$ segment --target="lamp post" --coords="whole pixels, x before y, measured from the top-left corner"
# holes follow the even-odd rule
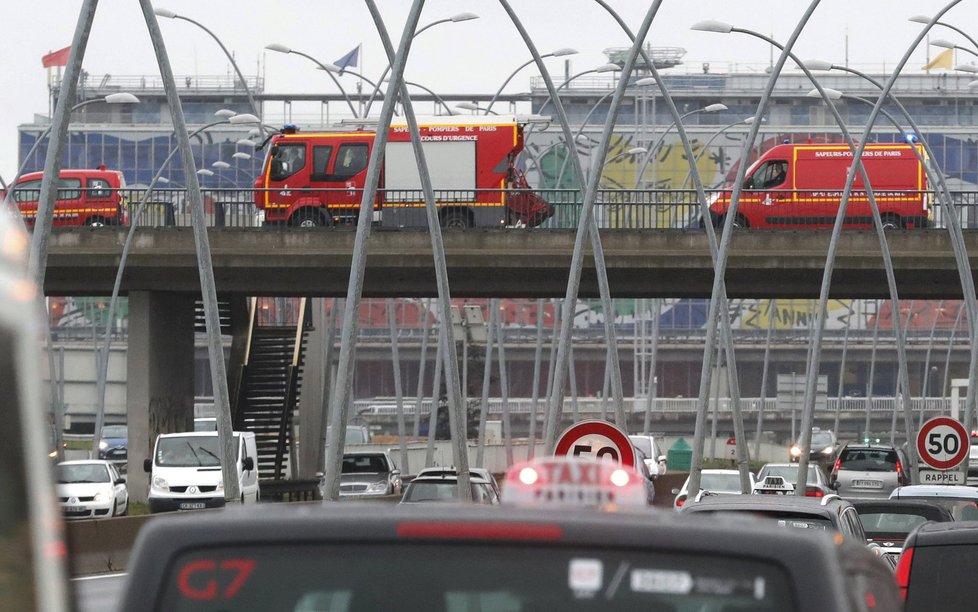
[[[74,105],[69,110],[69,114],[86,106],[96,103],[103,102],[109,104],[136,104],[141,101],[133,94],[126,92],[117,92],[98,98],[87,100]],[[39,146],[41,142],[47,138],[54,124],[51,124],[40,133],[31,147],[25,155],[22,163],[10,184],[11,189],[8,189],[5,199],[5,204],[9,204],[13,189],[19,181],[26,167],[29,160]],[[21,218],[19,214],[16,217]]]
[[[355,118],[359,117],[357,111],[347,93],[331,70],[324,64],[312,56],[279,43],[272,43],[265,46],[265,49],[276,52],[286,54],[294,54],[305,58],[311,61],[328,74],[335,84],[339,89],[352,113]]]
[[[170,184],[170,180],[162,175],[175,155],[181,150],[179,145],[170,151],[144,193],[135,211],[130,217],[130,225],[120,257],[112,294],[109,301],[107,319],[110,323],[114,320],[123,276],[129,251],[135,235],[135,231],[146,204],[149,200],[157,183]],[[109,353],[111,342],[111,327],[107,326],[97,365],[96,382],[97,399],[96,403],[95,426],[96,439],[100,433],[104,418],[106,385]],[[188,138],[192,138],[210,128],[224,124],[239,124],[256,123],[260,121],[256,115],[242,114],[210,123],[189,133]],[[213,174],[210,170],[200,169],[197,173],[202,175]],[[97,452],[93,445],[92,452]]]
[[[506,85],[524,68],[535,62],[535,57],[522,64],[513,71],[504,81],[488,104],[485,114],[488,114],[495,102],[501,94]],[[551,57],[562,57],[577,54],[577,50],[570,48],[561,48],[549,53],[541,55],[540,59]]]
[[[930,45],[951,50],[960,50],[975,56],[978,57],[978,53],[974,50],[956,44],[951,41],[944,39],[935,39],[930,41]],[[956,70],[960,70],[963,68],[955,67]]]
[[[652,147],[650,147],[641,167],[634,187],[637,189],[643,178],[645,170],[652,158],[664,142],[665,136],[678,124],[674,120],[660,136]],[[701,113],[707,113],[720,112],[728,110],[727,106],[721,103],[715,103],[702,108],[685,113],[680,116],[680,122],[687,117]],[[649,77],[636,81],[636,85],[643,86],[655,84],[657,80]],[[656,167],[653,165],[653,188],[655,188],[655,175]]]
[[[419,88],[431,95],[435,101],[443,107],[450,116],[455,114],[442,97],[431,89],[419,83],[405,80],[404,83],[407,85]],[[388,82],[386,75],[384,82]]]
[[[198,21],[164,8],[155,8],[154,13],[159,17],[177,20],[182,20],[195,25],[207,33],[218,45],[229,61],[235,72],[245,92],[254,115],[260,118],[262,113],[257,104],[245,78],[239,68],[232,55],[215,33]],[[264,128],[259,121],[258,128],[261,133],[262,140],[264,140]]]
[[[411,39],[415,38],[423,32],[437,25],[445,23],[456,23],[479,19],[479,15],[468,12],[463,12],[450,17],[434,21],[424,26],[414,33]],[[379,92],[379,86],[375,86],[366,104],[364,112],[364,116],[368,116],[372,104]],[[387,78],[391,69],[391,65],[388,62],[380,78],[377,83],[388,82]]]
[[[978,47],[978,42],[974,38],[970,36],[963,30],[953,25],[943,21],[936,20],[933,25],[943,26],[956,32],[968,39],[977,49]],[[924,15],[916,15],[908,18],[909,21],[926,25],[930,24],[932,18]]]
[[[611,63],[607,63],[592,69],[581,72],[571,76],[558,86],[556,87],[556,91],[558,92],[566,87],[568,87],[571,82],[580,77],[588,74],[612,72],[617,72],[621,71],[621,67],[616,64]],[[550,96],[548,96],[538,110],[536,114],[542,114],[543,110],[552,100]]]
[[[498,115],[498,113],[486,107],[481,107],[474,103],[470,102],[461,102],[457,104],[456,103],[455,108],[462,110],[467,110],[472,111],[477,113],[481,112],[485,115],[493,114],[491,115]]]

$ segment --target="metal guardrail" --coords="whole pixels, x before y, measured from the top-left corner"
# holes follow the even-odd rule
[[[271,227],[294,230],[288,223],[266,223],[266,210],[257,206],[256,201],[278,203],[303,199],[329,208],[338,225],[354,223],[362,194],[361,189],[290,189],[285,196],[281,190],[222,188],[201,190],[208,227]],[[598,191],[594,215],[601,229],[696,229],[700,227],[700,207],[695,190],[655,189],[603,189]],[[754,199],[755,206],[763,205],[769,223],[775,226],[796,227],[830,227],[835,213],[831,210],[831,194],[821,191],[766,190],[745,192],[741,200],[741,211]],[[85,198],[98,196],[101,207],[108,201],[121,202],[122,213],[108,223],[127,225],[138,204],[146,195],[146,189],[127,188],[116,190],[59,189],[60,200],[55,210],[59,224],[72,225],[73,208],[84,208]],[[187,227],[191,225],[185,189],[163,188],[152,191],[139,225],[152,227]],[[539,225],[537,229],[574,229],[578,225],[581,209],[580,191],[573,189],[533,189],[552,207],[552,215]],[[928,224],[932,228],[946,227],[944,216],[932,192],[892,191],[878,196],[881,212],[899,217],[907,225],[912,215],[920,216],[920,204],[912,211],[914,201],[925,195],[933,209]],[[382,190],[378,191],[376,207],[382,212],[386,206],[397,207],[400,225],[408,227],[426,227],[423,193],[419,190]],[[435,193],[438,206],[456,208],[501,207],[508,198],[513,200],[526,190],[439,190]],[[954,191],[952,195],[962,228],[978,230],[978,191]],[[864,194],[855,193],[850,204],[850,223],[870,228]],[[39,191],[18,189],[17,198],[24,205],[36,199]],[[526,228],[522,223],[491,226],[509,229]],[[723,191],[711,190],[707,192],[710,202],[720,196]],[[405,210],[418,212],[406,216]]]
[[[360,417],[377,416],[393,416],[397,414],[397,407],[394,398],[378,398],[371,400],[358,400],[354,402],[355,414]],[[653,413],[692,414],[697,410],[698,398],[655,398],[652,409]],[[837,407],[842,414],[865,413],[867,399],[859,397],[825,398],[825,412],[834,413]],[[950,410],[950,399],[937,397],[911,397],[911,409],[915,414],[921,410],[936,414],[947,414]],[[599,414],[603,409],[611,413],[611,401],[590,397],[577,399],[577,410],[583,414]],[[511,414],[530,414],[534,402],[529,398],[509,398],[508,409]],[[896,405],[896,398],[880,397],[871,399],[870,412],[892,413]],[[626,413],[644,414],[647,400],[642,397],[624,399]],[[759,398],[741,398],[741,412],[757,412],[763,401]],[[776,398],[764,398],[763,403],[765,412],[771,413],[784,409]],[[488,403],[489,414],[500,414],[504,411],[501,398],[491,398]],[[717,408],[719,413],[732,413],[732,403],[729,398],[720,398]],[[404,413],[412,415],[416,412],[414,400],[404,399],[403,404]],[[430,399],[421,402],[421,415],[430,413],[432,403]],[[569,414],[573,409],[573,399],[567,396],[564,401],[564,413]],[[537,414],[541,414],[546,409],[547,399],[542,397],[537,404]],[[711,411],[715,402],[711,399],[710,406]],[[470,403],[479,399],[468,398]]]

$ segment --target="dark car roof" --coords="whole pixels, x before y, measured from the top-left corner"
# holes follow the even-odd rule
[[[147,524],[140,532],[131,557],[129,575],[121,609],[148,609],[147,594],[160,593],[170,562],[179,554],[227,546],[302,543],[426,543],[498,545],[523,541],[529,546],[649,550],[686,555],[697,554],[772,563],[784,570],[794,588],[799,611],[849,610],[844,572],[856,566],[870,572],[887,571],[864,546],[846,543],[838,544],[828,534],[774,530],[757,521],[688,521],[673,513],[652,511],[607,513],[588,511],[545,512],[534,509],[428,505],[421,507],[345,503],[295,506],[275,505],[229,509],[219,512],[160,517]]]
[[[845,506],[850,503],[841,499],[830,498],[823,504],[821,500],[826,498],[817,498],[801,497],[793,495],[744,495],[740,496],[710,496],[704,497],[698,502],[687,504],[682,508],[682,513],[726,511],[748,511],[752,510],[777,511],[808,514],[828,518],[834,517],[838,512],[841,506]]]
[[[859,514],[874,514],[878,513],[901,514],[913,514],[923,516],[929,521],[946,522],[954,520],[948,509],[932,502],[914,499],[892,499],[890,500],[852,500],[851,502]]]
[[[932,522],[924,523],[907,536],[905,547],[943,546],[961,544],[978,545],[978,521],[955,521],[942,523]]]

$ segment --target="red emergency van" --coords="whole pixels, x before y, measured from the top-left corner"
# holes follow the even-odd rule
[[[101,167],[97,169],[66,169],[61,171],[55,204],[53,226],[99,226],[119,224],[124,215],[125,200],[121,191],[126,185],[122,172]],[[22,176],[14,187],[14,198],[28,227],[32,227],[36,216],[43,172],[34,172]]]
[[[839,144],[782,144],[768,150],[748,168],[738,205],[735,226],[755,228],[830,228],[834,225],[853,155],[848,146]],[[921,145],[897,144],[872,144],[865,147],[862,158],[884,226],[888,228],[926,228],[932,213],[924,167],[920,160],[926,157]],[[851,228],[873,228],[873,222],[870,204],[861,175],[857,174],[847,206],[844,226]],[[711,194],[709,203],[714,226],[721,227],[729,206],[732,192],[728,189]],[[911,146],[917,147],[920,159],[915,154]]]
[[[419,118],[419,130],[443,228],[496,227],[517,224],[537,226],[552,215],[552,207],[530,188],[513,164],[523,148],[523,122],[515,116],[471,117],[447,117]],[[291,126],[270,138],[265,167],[255,182],[256,206],[264,211],[264,224],[285,224],[302,227],[328,226],[355,220],[358,215],[375,131],[363,130],[304,133]],[[386,227],[426,227],[425,201],[407,124],[393,123],[384,152],[379,190],[374,201],[374,219]]]

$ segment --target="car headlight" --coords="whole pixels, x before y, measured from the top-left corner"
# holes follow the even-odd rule
[[[834,452],[834,448],[830,447],[827,447],[821,451],[821,454],[826,455],[830,455]]]
[[[367,488],[367,492],[375,493],[378,492],[386,492],[388,487],[388,483],[384,481],[380,481],[378,482],[370,483]]]
[[[795,445],[791,447],[789,452],[792,457],[799,457],[801,454],[801,449],[799,446]]]
[[[103,440],[99,442],[99,449],[101,450],[105,450],[107,447],[108,449],[108,443],[104,440]]]
[[[216,490],[223,490],[224,488],[223,480],[221,480],[217,483]]]
[[[155,477],[153,480],[153,488],[158,489],[167,493],[169,490],[168,482],[164,478],[160,477]]]
[[[103,490],[97,492],[94,496],[94,501],[98,502],[112,498],[112,490]]]

